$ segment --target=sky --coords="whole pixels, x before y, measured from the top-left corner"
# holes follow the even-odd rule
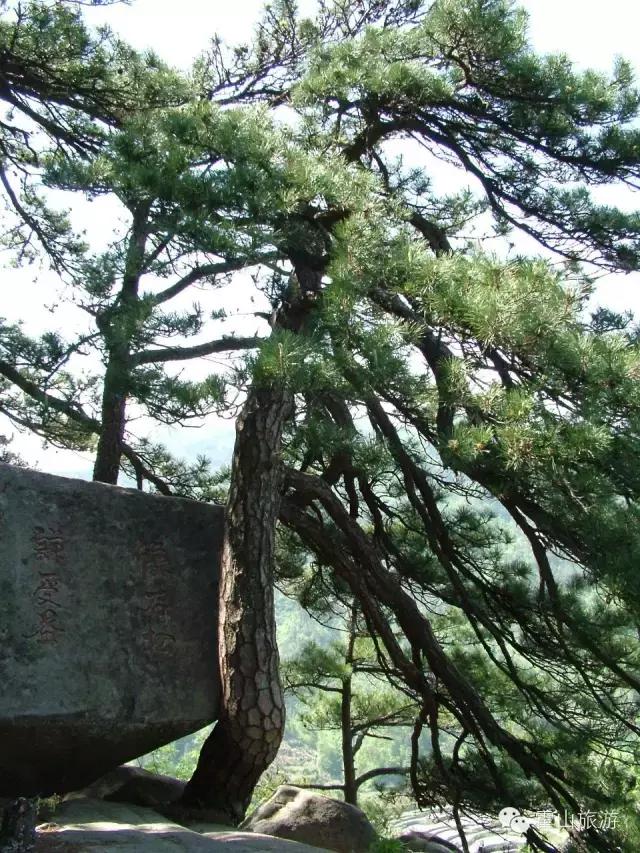
[[[262,0],[233,0],[226,2],[214,0],[134,0],[132,5],[91,10],[86,17],[97,22],[107,22],[138,48],[152,47],[168,61],[186,67],[195,55],[206,46],[211,35],[216,32],[228,41],[245,40],[255,24],[263,4]],[[608,68],[614,55],[621,54],[632,60],[639,60],[638,31],[640,23],[640,7],[635,0],[525,0],[521,4],[529,11],[532,42],[542,52],[564,51],[580,64]],[[313,0],[298,0],[301,13],[311,12],[314,7]]]
[[[195,57],[206,48],[214,33],[231,43],[249,40],[264,0],[179,0],[134,0],[130,5],[85,10],[87,20],[94,25],[108,24],[137,49],[151,48],[170,64],[187,69]],[[617,54],[629,59],[640,69],[640,5],[634,0],[525,0],[521,3],[529,13],[531,42],[539,52],[564,52],[579,66],[609,71]],[[24,319],[29,324],[50,323],[53,316],[61,327],[76,321],[72,312],[52,297],[45,301],[32,271],[10,273],[21,286],[9,288],[5,271],[5,292],[20,293],[9,305],[3,305],[1,313],[10,320]],[[91,456],[51,448],[44,450],[38,438],[21,436],[0,420],[0,434],[14,434],[13,449],[21,453],[29,463],[52,473],[90,477]],[[189,457],[205,451],[219,462],[229,455],[233,439],[233,425],[227,421],[205,430],[182,430],[178,440],[181,452]],[[618,275],[601,278],[595,300],[616,310],[631,309],[640,316],[640,275]],[[109,213],[98,206],[78,208],[77,217],[86,218],[95,226]],[[302,14],[313,12],[314,0],[298,0]],[[630,199],[620,197],[611,200],[626,206]],[[162,438],[162,430],[155,437]]]

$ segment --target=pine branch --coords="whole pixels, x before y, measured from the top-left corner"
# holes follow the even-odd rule
[[[344,791],[344,784],[311,784],[307,783],[303,784],[299,783],[295,786],[302,789],[313,790],[337,790]]]
[[[298,506],[294,512],[289,511],[291,499],[284,499],[281,511],[283,521],[305,538],[310,535],[309,543],[345,580],[372,617],[377,630],[381,633],[391,658],[401,671],[409,684],[430,703],[434,702],[433,694],[423,674],[408,661],[394,637],[390,637],[386,621],[379,610],[380,604],[390,608],[412,647],[423,655],[431,672],[447,689],[455,704],[451,709],[476,738],[486,736],[491,743],[504,750],[528,773],[534,774],[558,809],[565,800],[572,808],[578,805],[563,783],[563,771],[549,762],[533,745],[519,739],[502,727],[473,685],[448,658],[431,625],[414,600],[384,566],[379,555],[360,526],[350,517],[340,501],[320,478],[287,468],[286,481],[290,488],[294,488],[303,502],[318,500],[344,537],[343,547],[346,552],[357,556],[357,568],[351,560],[336,553],[335,543],[327,542],[326,532],[306,513],[301,516]]]
[[[356,777],[355,783],[358,788],[363,784],[373,778],[383,775],[408,775],[410,768],[406,767],[382,767],[370,770]]]
[[[172,285],[151,297],[150,302],[153,307],[170,300],[181,293],[193,284],[204,279],[211,278],[217,275],[222,275],[252,266],[256,266],[264,262],[271,261],[277,258],[277,253],[272,253],[262,257],[258,256],[254,258],[240,258],[217,263],[195,266],[184,276]]]
[[[91,432],[99,434],[101,429],[100,422],[86,414],[76,403],[58,398],[44,391],[35,383],[26,377],[6,361],[0,359],[0,373],[33,399],[62,414],[67,416]]]
[[[100,435],[102,427],[99,421],[86,414],[77,403],[61,399],[46,392],[22,374],[6,361],[0,359],[0,374],[4,376],[34,400],[66,416],[94,434]],[[142,459],[131,446],[124,442],[121,446],[123,454],[130,461],[136,472],[155,485],[159,492],[165,495],[170,495],[171,491],[165,482],[146,466]]]
[[[366,723],[353,725],[352,730],[355,732],[365,729],[377,727],[391,727],[408,725],[407,721],[402,716],[403,712],[409,711],[414,707],[411,705],[407,705],[400,708],[396,708],[388,713],[367,721]]]
[[[331,692],[341,694],[343,692],[341,688],[333,687],[320,683],[312,681],[307,682],[297,682],[293,683],[285,682],[284,689],[288,691],[294,691],[298,689],[319,690],[323,692]]]
[[[142,364],[187,360],[205,356],[217,353],[258,348],[265,339],[259,336],[243,337],[226,336],[217,340],[189,347],[170,347],[139,352],[131,357],[131,362],[134,366]]]
[[[12,206],[22,221],[37,237],[51,261],[54,268],[58,270],[66,268],[60,252],[53,246],[37,219],[31,215],[27,209],[22,205],[9,181],[4,168],[0,167],[0,183],[2,184]]]

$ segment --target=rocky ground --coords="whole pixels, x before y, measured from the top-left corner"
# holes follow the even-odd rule
[[[343,802],[292,786],[282,785],[236,829],[216,821],[216,814],[189,813],[177,805],[185,783],[172,777],[162,776],[131,766],[120,766],[82,790],[51,801],[40,812],[40,820],[47,820],[37,826],[36,853],[197,853],[259,853],[320,853],[325,850],[340,853],[369,853],[376,845],[376,831],[362,811]],[[406,814],[394,824],[392,834],[406,845],[407,850],[428,853],[450,853],[463,849],[451,814],[415,812]],[[485,816],[465,815],[462,820],[470,853],[517,853],[525,844],[522,831],[506,829],[505,815],[501,813],[501,821]],[[514,808],[502,811],[517,813]]]
[[[321,848],[251,832],[241,832],[219,825],[199,824],[188,827],[173,822],[150,808],[84,797],[61,803],[47,823],[38,827],[36,853],[97,853],[102,850],[111,853],[217,853],[259,853],[319,853]]]

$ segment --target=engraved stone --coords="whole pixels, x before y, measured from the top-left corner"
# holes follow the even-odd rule
[[[85,785],[115,766],[201,728],[216,719],[219,701],[217,650],[217,588],[224,519],[223,508],[184,499],[145,494],[135,490],[58,477],[0,464],[0,795],[13,797],[66,792]]]

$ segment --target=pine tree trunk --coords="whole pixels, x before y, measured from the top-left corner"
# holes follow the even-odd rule
[[[197,768],[183,795],[182,805],[220,812],[235,825],[243,818],[257,781],[276,756],[284,731],[284,705],[280,681],[273,597],[273,568],[276,522],[279,514],[282,486],[281,442],[283,427],[291,409],[289,394],[281,389],[256,390],[252,388],[238,422],[227,514],[227,529],[221,577],[219,654],[222,686],[222,709],[221,716],[201,752]]]
[[[342,749],[344,784],[344,801],[357,806],[357,797],[358,787],[356,783],[355,758],[355,752],[353,743],[352,714],[353,677],[352,670],[357,629],[357,609],[354,602],[351,609],[349,628],[349,639],[346,653],[345,662],[350,671],[348,675],[343,679],[341,703],[341,719]]]
[[[347,803],[357,805],[357,791],[352,733],[351,708],[352,690],[351,677],[343,681],[341,704],[341,718],[342,752],[344,783],[344,798]]]
[[[132,224],[128,242],[122,285],[117,302],[96,317],[96,322],[105,342],[109,355],[104,381],[101,414],[101,432],[98,444],[93,475],[93,480],[116,485],[118,479],[126,421],[126,411],[127,397],[130,391],[131,371],[130,352],[134,334],[139,331],[141,320],[138,297],[140,278],[143,271],[152,200],[146,199],[129,208],[132,215]]]
[[[126,419],[126,406],[127,390],[123,380],[126,371],[116,358],[111,357],[109,361],[105,375],[101,414],[101,431],[98,443],[93,474],[93,480],[115,485],[118,479]]]

